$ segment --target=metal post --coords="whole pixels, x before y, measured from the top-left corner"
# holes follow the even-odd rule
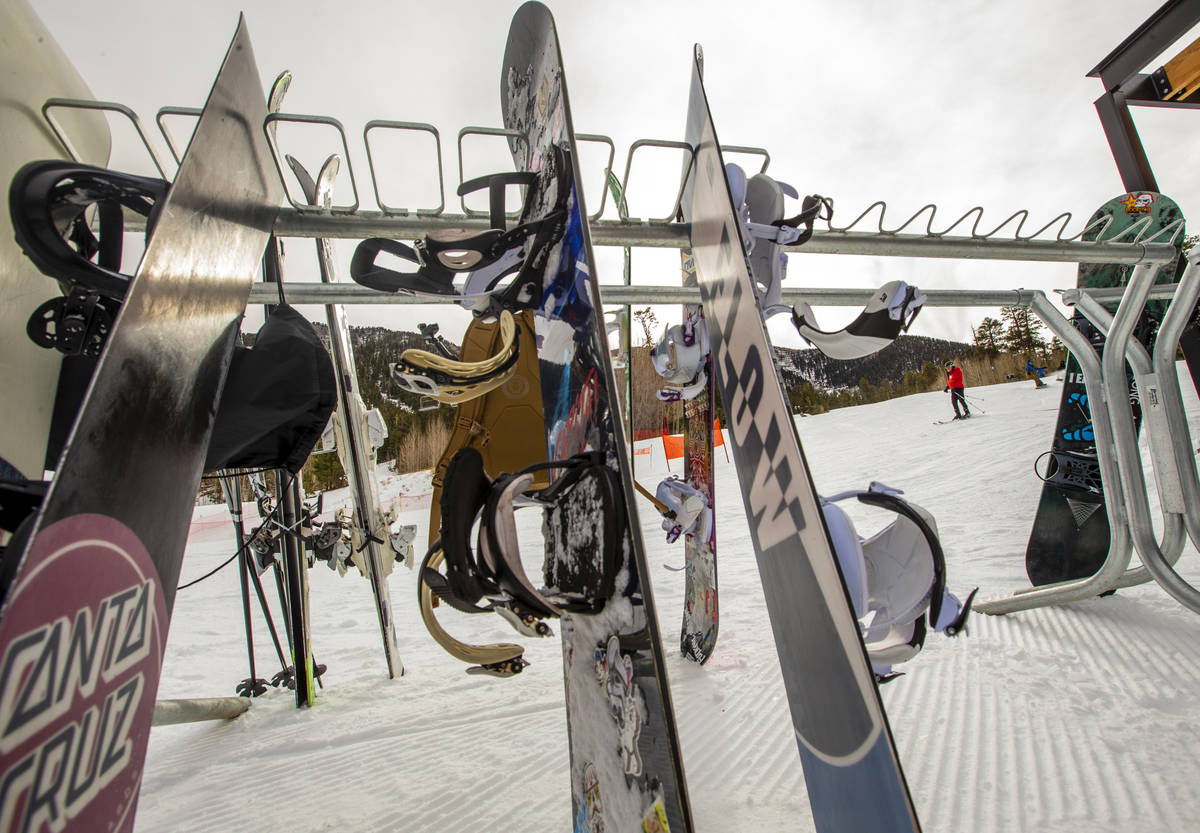
[[[247,711],[251,704],[249,699],[242,697],[226,697],[218,698],[176,699],[160,700],[155,703],[151,726],[159,726],[213,720],[232,719]]]
[[[1143,564],[1168,594],[1193,611],[1200,613],[1200,591],[1190,585],[1177,574],[1154,540],[1152,523],[1144,491],[1130,496],[1130,490],[1144,482],[1131,408],[1118,406],[1110,412],[1124,486],[1128,497],[1133,540]],[[1158,269],[1140,266],[1131,277],[1126,296],[1117,313],[1109,343],[1118,349],[1112,351],[1106,350],[1103,363],[1105,387],[1110,396],[1118,395],[1118,381],[1123,383],[1124,350],[1131,336],[1134,325],[1145,303],[1146,293]],[[1119,371],[1121,379],[1114,378]]]
[[[1181,278],[1176,296],[1164,316],[1154,349],[1153,362],[1161,384],[1160,392],[1167,416],[1167,424],[1179,476],[1185,525],[1194,546],[1200,547],[1200,483],[1193,446],[1175,366],[1177,346],[1184,328],[1190,323],[1194,309],[1200,297],[1200,250],[1190,258],[1189,266]]]
[[[1178,560],[1184,545],[1182,496],[1175,459],[1166,422],[1166,413],[1160,394],[1161,387],[1159,377],[1154,373],[1149,353],[1135,337],[1127,340],[1126,357],[1133,370],[1141,406],[1143,428],[1149,442],[1157,488],[1164,519],[1162,543],[1158,547],[1171,565]],[[1076,308],[1107,336],[1113,331],[1114,316],[1084,291],[1079,291]],[[1136,482],[1131,480],[1122,457],[1118,429],[1114,423],[1114,436],[1117,440],[1118,466],[1124,478],[1127,503],[1147,502],[1145,479],[1139,464]],[[1117,583],[1116,587],[1126,587],[1147,582],[1153,578],[1143,565],[1129,570]],[[1114,396],[1110,401],[1110,418],[1117,409],[1132,407],[1128,396],[1119,399]],[[1111,382],[1111,389],[1124,389],[1126,376],[1122,370],[1121,379]],[[1111,393],[1109,380],[1104,378],[1105,389]],[[1130,510],[1131,523],[1137,523],[1135,513]],[[1111,340],[1106,347],[1106,356],[1109,347],[1116,348]],[[1149,518],[1148,502],[1144,517]],[[1154,535],[1152,527],[1147,534]]]
[[[1105,505],[1110,527],[1110,543],[1105,562],[1097,573],[1088,578],[1024,590],[1010,597],[976,603],[975,609],[984,613],[997,615],[1094,597],[1113,588],[1125,572],[1131,556],[1128,522],[1120,476],[1117,467],[1111,427],[1101,377],[1101,363],[1091,344],[1049,301],[1042,292],[1035,292],[1029,306],[1079,360],[1088,396],[1102,481],[1105,485]]]

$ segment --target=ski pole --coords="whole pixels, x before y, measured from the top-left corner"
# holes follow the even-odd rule
[[[979,400],[973,397],[964,397],[971,405],[977,411],[982,414],[986,414],[988,412],[976,403],[983,400]]]

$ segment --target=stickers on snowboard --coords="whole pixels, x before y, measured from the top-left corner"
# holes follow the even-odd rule
[[[542,173],[527,200],[522,223],[544,215],[565,202],[568,213],[564,235],[545,261],[536,321],[548,456],[557,461],[585,451],[598,452],[619,483],[624,525],[598,531],[601,536],[616,533],[619,564],[614,590],[598,612],[565,613],[560,626],[564,663],[573,809],[577,830],[640,830],[690,831],[692,824],[665,664],[633,496],[632,476],[617,404],[621,397],[612,371],[579,178],[576,149],[558,41],[551,13],[542,4],[530,1],[517,10],[512,22],[500,80],[504,126],[520,134],[509,142],[518,170]],[[576,542],[576,524],[566,524],[567,533],[547,543],[546,582],[558,587],[599,566],[585,563],[602,549],[575,551],[575,544],[595,544],[588,535]],[[560,518],[569,519],[573,510],[590,517],[590,506],[562,506]]]

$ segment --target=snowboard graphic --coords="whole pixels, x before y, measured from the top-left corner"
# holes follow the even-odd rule
[[[691,240],[712,347],[715,375],[726,411],[731,442],[816,828],[823,833],[914,833],[919,827],[882,704],[780,378],[758,304],[719,145],[703,87],[701,50],[696,46],[685,140],[695,149],[695,164],[684,194],[685,219],[690,221]]]
[[[132,831],[169,619],[193,506],[220,393],[244,307],[283,192],[260,126],[266,114],[266,102],[245,24],[241,21],[103,352],[93,383],[25,545],[8,554],[20,558],[0,615],[0,823],[8,830],[104,831]]]
[[[716,547],[716,527],[714,523],[709,526],[706,540],[700,540],[700,531],[685,536],[685,596],[680,645],[682,655],[702,665],[709,659],[716,645],[719,623]],[[684,481],[705,495],[709,509],[715,518],[714,445],[715,387],[711,353],[704,361],[703,368],[708,382],[698,396],[683,401],[684,419]],[[683,287],[698,286],[693,254],[690,249],[682,249]],[[703,321],[702,305],[684,305],[683,318]]]
[[[560,622],[564,664],[573,810],[576,831],[691,831],[692,823],[665,663],[633,495],[632,475],[618,405],[621,396],[612,371],[579,176],[577,154],[558,39],[550,11],[537,1],[521,5],[512,20],[500,83],[504,125],[520,135],[509,140],[517,170],[540,173],[526,200],[522,223],[549,215],[558,205],[567,207],[565,231],[544,262],[536,326],[549,460],[561,460],[584,451],[598,452],[620,486],[616,507],[575,503],[556,508],[546,521],[561,533],[547,536],[545,583],[563,590],[604,569],[599,561],[612,532],[619,564],[614,590],[598,611],[565,613]],[[627,520],[610,528],[593,528],[591,519],[606,508]]]
[[[1048,469],[1026,551],[1026,572],[1033,586],[1089,577],[1099,570],[1108,556],[1110,532],[1102,488],[1084,488],[1075,477],[1058,477],[1060,456],[1046,456]],[[1181,242],[1184,236],[1184,218],[1174,200],[1154,192],[1131,192],[1108,201],[1091,216],[1084,239],[1118,239],[1124,242]],[[1065,370],[1059,413],[1050,451],[1070,454],[1076,460],[1095,456],[1095,443],[1086,389],[1078,361],[1069,354]],[[1077,283],[1082,289],[1125,286],[1134,267],[1108,264],[1080,264]],[[1133,334],[1150,350],[1164,307],[1163,302],[1149,302]],[[1077,311],[1071,323],[1088,338],[1101,355],[1105,338]],[[1176,279],[1180,261],[1163,268],[1156,282],[1171,283]],[[1135,404],[1135,424],[1140,420],[1136,406],[1137,394],[1131,371],[1127,369],[1131,399]]]

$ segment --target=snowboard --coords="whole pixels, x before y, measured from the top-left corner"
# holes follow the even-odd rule
[[[1025,554],[1026,572],[1033,586],[1085,578],[1095,574],[1108,558],[1110,531],[1103,490],[1086,489],[1054,477],[1043,485]],[[1178,205],[1168,197],[1152,192],[1139,191],[1124,194],[1106,202],[1091,216],[1083,239],[1113,238],[1124,233],[1123,242],[1181,242],[1184,235],[1184,220]],[[1051,451],[1095,456],[1095,443],[1084,380],[1079,363],[1073,355],[1068,355]],[[1112,264],[1080,264],[1077,283],[1081,289],[1125,286],[1134,267]],[[1164,302],[1149,302],[1133,333],[1148,349],[1153,348],[1153,339],[1165,307]],[[1081,313],[1076,312],[1071,321],[1089,340],[1101,356],[1105,338]],[[1160,270],[1156,283],[1170,283],[1175,281],[1182,259]],[[1135,425],[1140,424],[1136,385],[1127,365],[1131,402],[1134,406]]]
[[[5,554],[20,558],[0,613],[0,825],[9,830],[132,831],[168,625],[192,510],[220,392],[252,282],[283,193],[261,128],[267,106],[244,19],[239,25],[103,353],[89,392],[24,546]]]
[[[707,540],[700,540],[699,533],[686,535],[684,540],[685,562],[685,594],[680,643],[682,656],[701,664],[710,658],[716,644],[719,622],[716,546],[716,527],[714,523],[709,525]],[[711,352],[702,363],[708,381],[701,393],[683,401],[684,429],[684,480],[703,494],[715,519],[714,442],[715,389]],[[693,252],[687,248],[681,250],[683,287],[698,287]],[[704,320],[703,307],[698,304],[685,304],[683,308],[684,319]]]
[[[336,370],[338,406],[333,418],[337,452],[350,485],[355,509],[351,531],[354,552],[361,555],[372,590],[390,679],[402,676],[404,669],[399,653],[387,578],[395,563],[389,540],[391,517],[383,512],[376,474],[376,450],[370,439],[367,410],[358,390],[358,380],[348,320],[341,305],[332,304],[325,307],[331,348]],[[288,161],[299,182],[308,204],[327,210],[331,207],[334,181],[340,164],[338,156],[330,156],[322,167],[315,181],[297,160],[288,156]],[[331,241],[318,237],[316,244],[322,283],[335,283],[334,253]]]
[[[563,524],[565,547],[547,534],[545,584],[562,588],[563,576],[600,567],[581,563],[589,543],[598,557],[602,549],[592,536],[616,534],[619,565],[613,593],[597,613],[566,613],[560,621],[570,756],[573,825],[576,831],[693,830],[663,651],[634,501],[630,464],[618,408],[620,395],[610,360],[580,180],[566,84],[555,26],[548,8],[537,2],[522,4],[513,17],[504,56],[500,87],[504,125],[518,134],[509,140],[517,170],[541,172],[526,201],[522,222],[547,215],[564,197],[567,211],[565,232],[544,261],[541,299],[535,320],[549,459],[558,460],[586,450],[597,452],[618,478],[620,507],[627,522],[614,529],[588,529],[592,523]],[[590,517],[592,508],[576,507]]]
[[[26,323],[41,303],[60,291],[17,246],[8,212],[0,210],[0,376],[4,381],[4,418],[0,427],[0,476],[40,479],[47,462],[48,442],[63,354],[37,346],[26,334]],[[41,107],[48,97],[94,98],[81,77],[25,0],[0,3],[0,32],[4,33],[0,59],[0,121],[4,126],[4,140],[0,145],[0,180],[6,192],[18,168],[33,159],[68,158],[42,118]],[[109,158],[110,136],[106,118],[98,111],[54,110],[74,144],[80,162],[104,166]]]
[[[783,388],[756,295],[718,141],[703,86],[703,55],[697,44],[692,67],[686,138],[696,155],[683,200],[712,347],[715,377],[725,408],[729,433],[816,829],[822,833],[893,833],[920,829],[877,688]]]

